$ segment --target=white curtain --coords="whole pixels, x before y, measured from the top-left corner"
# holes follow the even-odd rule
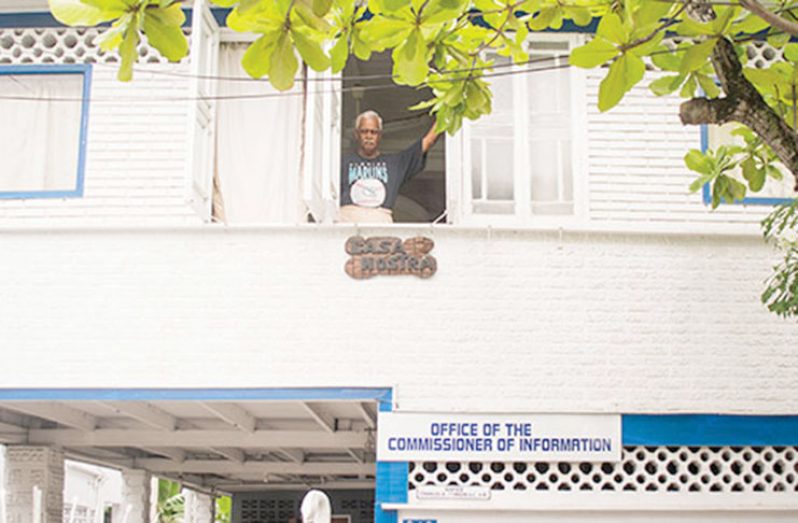
[[[227,96],[246,96],[279,93],[266,82],[222,80],[219,85],[219,93],[217,139],[217,171],[226,223],[296,223],[299,213],[300,149],[302,106],[301,85],[297,84],[291,94],[284,96],[223,100]],[[247,46],[240,44],[228,44],[221,47],[219,75],[223,77],[249,78],[240,63]]]
[[[0,75],[0,192],[27,192],[61,190],[76,190],[80,140],[83,76],[74,74],[22,74],[18,75]],[[52,100],[59,99],[74,99],[75,101]]]

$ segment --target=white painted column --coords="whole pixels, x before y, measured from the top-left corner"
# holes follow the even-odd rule
[[[214,501],[212,496],[189,489],[185,488],[182,491],[185,502],[185,510],[183,523],[213,523],[213,505]]]
[[[131,469],[122,470],[123,488],[121,508],[122,516],[122,523],[150,523],[151,509],[152,476],[148,471]]]
[[[63,523],[64,458],[62,450],[50,447],[20,446],[7,446],[5,459],[6,483],[5,507],[7,523],[30,523],[37,521],[44,523]],[[40,503],[34,503],[34,489],[41,491]]]

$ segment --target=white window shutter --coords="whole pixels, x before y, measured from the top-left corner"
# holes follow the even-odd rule
[[[207,0],[195,0],[193,7],[190,57],[191,71],[191,84],[190,88],[188,144],[189,158],[187,164],[188,201],[198,214],[208,222],[211,218],[211,211],[213,184],[216,117],[216,108],[217,82],[213,77],[218,74],[219,48],[219,27],[210,10]]]
[[[318,223],[331,223],[337,216],[340,179],[341,131],[341,102],[340,97],[341,77],[328,72],[318,73],[308,69],[307,73],[305,105],[305,138],[303,146],[303,198],[313,220]]]

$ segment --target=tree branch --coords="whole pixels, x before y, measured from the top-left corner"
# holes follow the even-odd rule
[[[680,108],[680,116],[683,124],[713,124],[720,125],[734,121],[747,126],[765,142],[796,178],[796,191],[798,191],[798,135],[764,100],[761,94],[743,75],[742,66],[732,43],[725,38],[719,38],[712,55],[712,63],[726,97],[717,99],[697,98],[683,103]]]
[[[758,0],[739,0],[740,6],[758,16],[773,26],[781,30],[794,36],[798,36],[798,23],[787,20],[765,8]]]

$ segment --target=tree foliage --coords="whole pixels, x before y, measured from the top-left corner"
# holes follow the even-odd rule
[[[277,90],[292,89],[303,61],[311,70],[341,72],[351,55],[366,61],[373,52],[391,51],[395,84],[431,88],[434,97],[411,108],[426,110],[436,118],[438,130],[455,133],[465,119],[476,119],[491,112],[490,75],[496,70],[495,57],[507,57],[515,64],[530,63],[526,39],[531,31],[559,30],[567,23],[582,27],[597,22],[595,33],[586,44],[570,52],[569,64],[581,68],[600,68],[605,73],[598,92],[598,108],[604,112],[620,104],[627,92],[648,77],[650,90],[659,97],[676,93],[685,99],[678,112],[683,124],[737,124],[742,145],[726,145],[715,150],[686,152],[685,163],[697,176],[691,187],[694,191],[709,183],[714,208],[723,201],[732,202],[761,189],[768,178],[779,178],[785,170],[798,179],[798,44],[789,41],[798,34],[798,0],[743,0],[713,3],[709,0],[212,0],[215,5],[232,9],[226,21],[229,28],[258,35],[243,57],[242,67],[254,78],[266,77]],[[116,49],[122,57],[119,78],[130,80],[141,34],[169,60],[179,60],[189,52],[181,27],[185,19],[179,0],[49,0],[53,14],[66,25],[94,25],[110,21],[112,27],[102,34],[100,44],[104,50]],[[755,39],[763,39],[783,53],[783,59],[763,69],[746,64],[745,46]],[[741,180],[731,173],[740,170]]]

